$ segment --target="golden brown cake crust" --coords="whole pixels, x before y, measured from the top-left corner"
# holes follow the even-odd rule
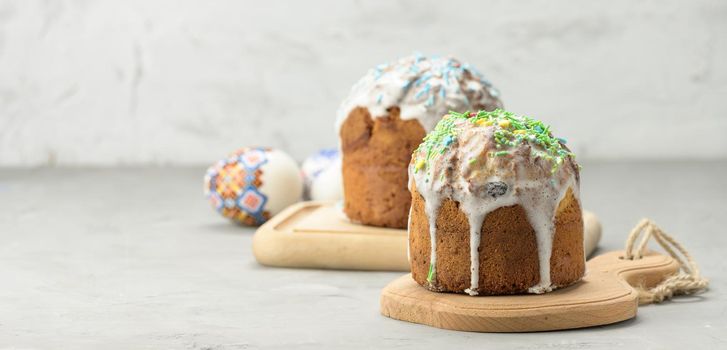
[[[399,116],[399,108],[389,108],[387,116],[372,118],[367,108],[359,107],[352,110],[341,127],[340,134],[342,153],[342,169],[344,193],[344,212],[352,221],[370,225],[395,228],[406,228],[411,198],[408,188],[408,176],[407,169],[412,153],[425,135],[424,129],[417,120],[402,120]]]
[[[479,263],[479,295],[510,294],[525,292],[539,281],[538,251],[535,232],[528,222],[525,211],[519,204],[496,209],[485,217],[481,232]],[[409,230],[410,258],[412,275],[416,282],[432,290],[461,293],[470,286],[470,268],[469,225],[465,214],[461,211],[457,202],[447,199],[443,201],[437,216],[436,275],[432,283],[427,282],[431,249],[428,219],[424,207],[424,200],[413,183],[411,222]],[[579,281],[585,271],[583,243],[583,225],[581,207],[570,188],[558,207],[555,222],[556,226],[551,261],[551,278],[554,286],[563,287]]]

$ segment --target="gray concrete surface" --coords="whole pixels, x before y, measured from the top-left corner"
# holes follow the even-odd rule
[[[649,216],[689,247],[713,284],[710,292],[640,309],[637,319],[613,325],[579,330],[525,334],[479,334],[442,330],[388,319],[378,314],[379,290],[400,273],[301,270],[260,267],[253,259],[250,247],[253,230],[229,224],[211,210],[201,194],[203,168],[111,169],[97,170],[70,169],[0,170],[0,348],[63,349],[258,349],[396,348],[571,349],[727,349],[727,294],[725,251],[727,231],[721,221],[727,213],[727,162],[711,163],[593,163],[584,165],[582,191],[585,206],[600,215],[605,229],[601,251],[620,248],[630,227],[641,217]]]

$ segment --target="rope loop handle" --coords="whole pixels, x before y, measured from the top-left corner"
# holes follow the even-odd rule
[[[641,259],[646,251],[648,242],[653,237],[666,252],[680,264],[679,272],[667,278],[651,289],[639,288],[639,304],[659,303],[676,295],[696,294],[707,289],[709,283],[707,279],[701,276],[698,266],[686,249],[672,237],[666,233],[651,220],[644,218],[632,230],[626,242],[625,254],[624,258],[630,260]],[[636,245],[637,238],[643,235],[641,241]]]

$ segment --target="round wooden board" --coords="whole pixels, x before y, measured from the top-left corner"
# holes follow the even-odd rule
[[[587,262],[587,273],[582,281],[570,287],[540,295],[479,296],[475,297],[459,294],[431,292],[417,284],[409,274],[396,279],[383,289],[381,299],[381,312],[385,316],[400,320],[423,324],[446,329],[481,332],[523,332],[555,330],[588,327],[613,323],[629,319],[636,315],[638,303],[637,291],[631,286],[652,286],[679,270],[679,264],[670,257],[654,253],[650,253],[640,260],[625,260],[620,258],[624,252],[611,252],[595,257]]]

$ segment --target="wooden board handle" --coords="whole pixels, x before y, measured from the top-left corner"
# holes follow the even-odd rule
[[[633,288],[650,288],[662,281],[667,277],[678,272],[680,268],[679,264],[674,258],[651,251],[646,253],[641,259],[629,260],[624,258],[624,251],[615,251],[600,255],[595,257],[587,262],[587,273],[600,273],[612,275],[618,278]]]
[[[580,328],[613,323],[629,319],[636,315],[639,293],[631,286],[652,286],[679,270],[679,263],[671,257],[650,252],[638,260],[622,260],[623,252],[610,252],[588,261],[586,275],[583,280],[572,286],[541,295],[512,295],[472,297],[460,294],[430,292],[414,282],[410,275],[405,275],[392,282],[381,292],[381,314],[392,318],[446,329],[481,332],[525,332]]]

